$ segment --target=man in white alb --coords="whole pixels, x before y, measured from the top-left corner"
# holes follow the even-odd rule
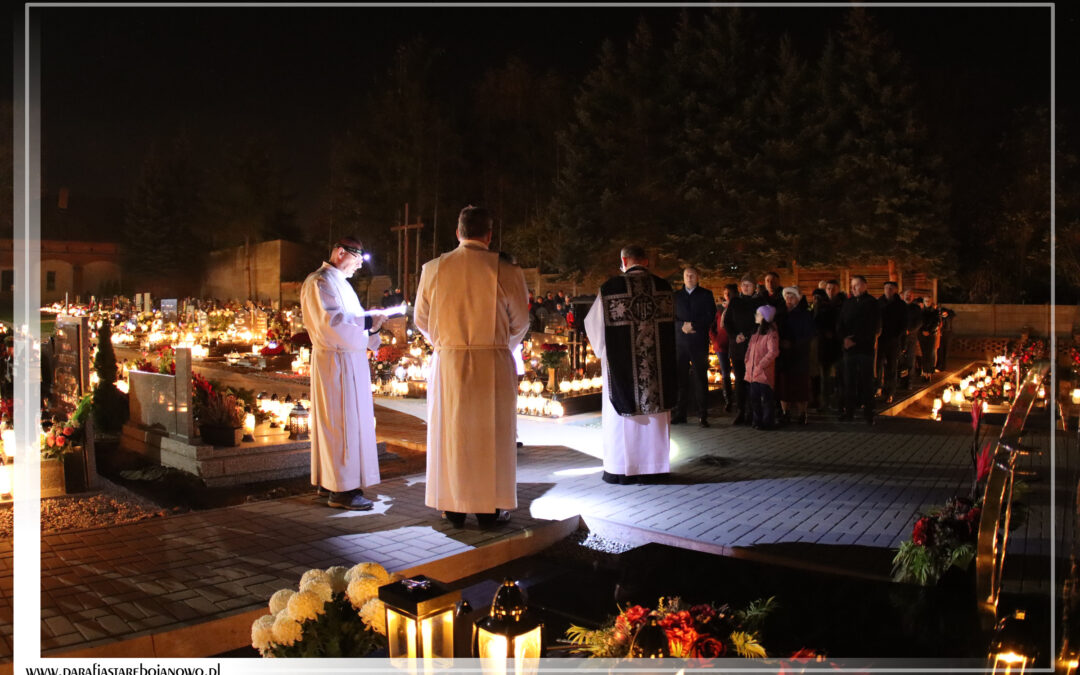
[[[676,354],[673,293],[670,284],[648,271],[648,258],[640,246],[627,246],[621,250],[621,274],[605,282],[585,319],[585,329],[594,352],[601,361],[604,382],[602,408],[604,482],[628,484],[654,482],[669,472],[669,438],[670,410],[677,402]]]
[[[507,521],[516,505],[516,428],[517,378],[513,350],[521,343],[529,328],[528,294],[524,274],[519,267],[488,248],[492,234],[492,217],[486,209],[469,206],[460,213],[457,232],[459,247],[423,265],[414,314],[415,325],[434,347],[427,390],[428,424],[426,505],[441,510],[455,527],[463,526],[468,513],[475,513],[482,528]]]
[[[311,482],[329,492],[328,506],[353,510],[370,510],[374,503],[363,496],[362,489],[380,482],[368,356],[366,351],[378,349],[380,341],[379,331],[385,316],[367,316],[348,280],[363,264],[364,254],[361,242],[353,237],[343,237],[331,250],[330,260],[306,278],[301,289],[301,301],[304,323],[312,341],[311,364]]]

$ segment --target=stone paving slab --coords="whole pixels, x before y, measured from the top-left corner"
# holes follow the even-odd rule
[[[919,511],[965,490],[970,479],[969,425],[885,418],[873,429],[860,424],[819,423],[769,432],[730,426],[722,419],[711,428],[674,426],[672,476],[664,485],[614,486],[600,481],[599,416],[580,416],[571,420],[522,422],[519,434],[529,445],[519,451],[519,505],[510,526],[488,531],[454,529],[423,504],[425,476],[398,477],[367,490],[377,503],[372,512],[345,512],[326,508],[306,495],[106,528],[48,535],[42,538],[42,649],[48,653],[124,640],[258,609],[277,588],[294,586],[305,569],[373,560],[394,571],[493,544],[527,528],[577,515],[594,517],[716,549],[790,543],[893,548],[906,538]],[[1045,556],[1049,548],[1049,507],[1039,506],[1050,486],[1033,489],[1028,525],[1010,538],[1010,553]],[[0,656],[11,656],[11,541],[0,543]],[[1064,535],[1069,502],[1058,498],[1057,538]],[[1075,472],[1074,451],[1057,453],[1059,467]],[[422,403],[401,401],[399,411],[423,415]],[[1038,591],[1044,581],[1029,583],[1025,590]]]

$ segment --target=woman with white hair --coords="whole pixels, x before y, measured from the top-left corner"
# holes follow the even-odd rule
[[[805,426],[807,404],[810,397],[810,350],[814,332],[813,319],[806,300],[797,287],[792,286],[782,289],[788,315],[780,328],[780,355],[777,368],[777,388],[782,410],[782,418],[786,421],[794,420]]]

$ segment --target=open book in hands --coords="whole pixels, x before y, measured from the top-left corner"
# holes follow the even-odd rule
[[[401,303],[401,304],[389,307],[383,308],[365,309],[361,316],[381,316],[389,318],[389,317],[406,314],[407,308],[407,303]]]

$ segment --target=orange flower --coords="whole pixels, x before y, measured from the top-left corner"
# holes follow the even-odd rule
[[[54,436],[50,434],[46,438],[46,442],[49,448],[50,447],[55,447],[56,443],[56,440]]]
[[[64,435],[67,436],[71,436],[74,432],[74,428],[69,426],[66,426],[63,431]]]
[[[59,436],[58,438],[57,436],[55,443],[57,447],[61,447],[65,444],[66,440],[66,436]]]

